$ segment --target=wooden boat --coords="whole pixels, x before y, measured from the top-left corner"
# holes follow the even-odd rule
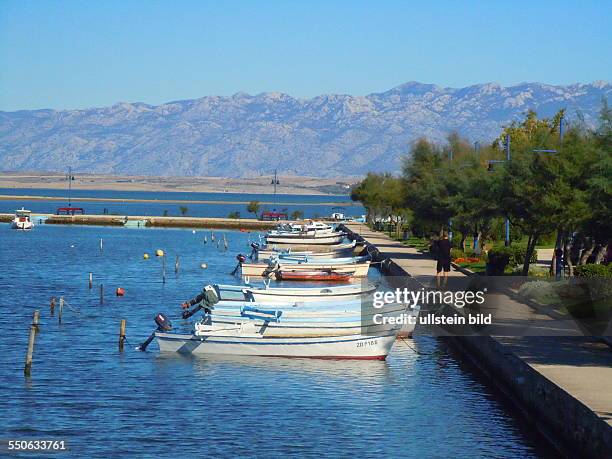
[[[360,299],[373,293],[377,289],[376,285],[368,283],[359,283],[350,285],[318,287],[293,287],[289,288],[285,287],[271,287],[267,286],[263,288],[252,287],[248,286],[244,287],[240,286],[238,287],[246,296],[254,301],[262,303],[281,303],[304,302],[327,301],[343,301],[355,299]],[[226,287],[221,285],[217,286],[221,291],[220,298],[223,298],[223,288]]]
[[[285,315],[279,315],[274,311],[258,310],[250,307],[248,311],[243,311],[239,314],[233,314],[229,312],[215,313],[206,316],[194,326],[196,335],[210,331],[225,331],[239,329],[242,334],[261,335],[267,338],[294,338],[332,336],[341,336],[361,334],[374,334],[396,329],[395,323],[400,315],[409,316],[404,312],[399,310],[382,312],[367,316],[357,313],[321,316],[299,316],[286,318]],[[389,317],[394,317],[394,325],[389,324]],[[410,315],[416,315],[412,311]],[[387,321],[382,320],[387,317]]]
[[[240,328],[235,326],[233,330],[218,330],[213,328],[209,331],[202,330],[197,334],[179,334],[156,331],[155,335],[161,352],[176,352],[184,354],[203,355],[234,355],[303,358],[340,359],[367,359],[384,360],[390,352],[399,330],[395,329],[378,334],[366,335],[358,334],[341,336],[282,338],[267,338],[263,335],[241,333]]]
[[[333,226],[320,222],[315,222],[311,221],[303,225],[295,224],[279,224],[276,229],[268,231],[267,235],[280,235],[284,234],[297,235],[305,235],[325,234],[334,232],[336,230]]]
[[[331,270],[326,271],[322,270],[315,271],[295,270],[279,270],[274,276],[279,280],[310,281],[344,282],[348,281],[355,276],[355,271],[339,272]]]
[[[28,230],[32,229],[34,225],[31,216],[31,211],[23,208],[19,210],[16,210],[14,218],[11,223],[11,228],[16,229],[24,230]]]
[[[241,263],[241,272],[243,276],[267,277],[273,273],[281,271],[295,271],[299,270],[304,271],[332,271],[335,273],[351,273],[355,277],[366,277],[370,266],[370,261],[366,261],[358,263],[329,263],[329,261],[325,263],[320,263],[315,261],[306,263],[285,263],[280,259],[277,264],[251,263]]]
[[[268,245],[273,244],[291,244],[304,245],[302,244],[311,245],[328,245],[340,243],[344,237],[344,233],[328,233],[326,234],[307,236],[288,234],[276,236],[266,236],[266,242]]]
[[[346,249],[362,250],[360,245],[358,246],[354,240],[348,243],[328,244],[319,245],[287,243],[289,244],[268,244],[256,250],[263,253],[268,251],[281,252],[289,252],[293,253],[299,251],[310,252],[314,253],[331,252]]]
[[[308,250],[292,250],[293,246],[264,249],[258,248],[255,244],[253,254],[258,260],[263,261],[270,259],[271,257],[283,255],[302,256],[307,256],[311,258],[335,258],[346,257],[354,255],[357,242],[353,241],[347,244],[327,245],[320,246],[321,251],[317,250],[317,247],[312,247]]]
[[[292,264],[316,263],[321,264],[338,265],[362,263],[366,261],[370,260],[370,256],[366,255],[354,257],[345,257],[325,259],[326,258],[317,258],[313,259],[309,256],[300,256],[292,254],[282,254],[275,258],[270,258],[269,263],[273,263]]]

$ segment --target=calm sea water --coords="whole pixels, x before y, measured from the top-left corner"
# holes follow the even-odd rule
[[[210,231],[203,231],[42,225],[29,232],[14,231],[0,224],[0,291],[4,325],[0,340],[0,439],[42,438],[67,440],[72,457],[228,457],[249,456],[272,457],[537,457],[549,452],[522,428],[511,412],[471,369],[457,360],[442,343],[428,336],[396,343],[387,361],[328,361],[263,358],[195,358],[159,355],[155,343],[144,353],[133,350],[154,328],[152,317],[159,311],[165,311],[177,327],[189,326],[179,318],[179,303],[197,294],[205,283],[235,281],[229,274],[235,265],[235,253],[248,251],[249,233],[215,231],[217,239],[224,233],[230,245],[227,252],[210,243]],[[31,379],[25,379],[22,370],[32,310],[41,310],[41,328],[37,338]],[[48,312],[49,297],[63,295],[69,304],[62,325]],[[143,259],[142,255],[163,248],[169,256],[167,284],[162,283],[160,258]],[[117,350],[119,321],[127,318],[128,345],[122,355]],[[121,285],[127,294],[119,299],[112,292]],[[89,290],[87,280],[89,271],[94,273],[94,288]],[[104,283],[104,305],[99,303],[99,284]],[[174,274],[174,259],[178,254],[180,263],[179,275]],[[99,238],[103,238],[103,253],[99,249]],[[205,271],[199,267],[202,262],[209,263]]]
[[[128,191],[94,190],[72,190],[72,197],[79,197],[117,199],[219,201],[214,203],[204,204],[184,203],[149,203],[106,201],[73,201],[72,205],[84,208],[87,214],[102,214],[106,210],[109,214],[128,215],[141,215],[145,216],[162,215],[166,212],[173,217],[181,215],[180,206],[187,206],[187,216],[202,217],[227,217],[230,212],[239,212],[244,219],[254,216],[246,211],[246,204],[227,204],[226,201],[241,202],[255,201],[274,203],[261,205],[262,210],[276,210],[290,214],[295,211],[302,211],[306,218],[324,217],[336,212],[351,216],[361,216],[365,211],[359,203],[352,202],[347,195],[279,195],[275,198],[269,194],[205,193]],[[0,213],[9,213],[22,206],[37,213],[55,213],[57,208],[67,206],[67,201],[40,201],[16,198],[12,200],[0,200]],[[0,188],[0,195],[66,197],[66,190],[48,189],[14,189]]]

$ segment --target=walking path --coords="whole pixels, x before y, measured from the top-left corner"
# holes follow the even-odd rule
[[[495,320],[507,335],[508,325],[517,325],[515,336],[493,336],[495,343],[503,347],[503,353],[511,354],[526,363],[529,367],[586,407],[604,426],[587,427],[593,429],[603,429],[598,435],[602,436],[604,452],[612,453],[612,434],[612,348],[592,337],[585,337],[577,324],[570,319],[564,321],[554,318],[508,296],[499,293],[500,313],[495,315]],[[428,256],[389,237],[383,233],[371,231],[365,224],[349,223],[345,227],[378,249],[381,258],[388,258],[422,285],[428,287],[435,286],[435,261]],[[466,275],[453,268],[449,274],[449,285],[460,278],[467,279]],[[535,336],[523,336],[525,324],[529,325],[529,333]],[[566,413],[568,417],[580,416],[574,411]],[[551,333],[551,329],[556,334],[568,336],[541,336]],[[559,420],[564,423],[574,422],[570,418]]]

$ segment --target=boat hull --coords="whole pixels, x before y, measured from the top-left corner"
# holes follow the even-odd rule
[[[322,259],[351,257],[354,252],[353,247],[349,248],[326,252],[299,251],[291,253],[291,255],[298,256],[306,256],[310,259]],[[257,252],[257,259],[260,261],[266,261],[272,258],[279,257],[279,252],[271,250],[265,250]]]
[[[12,222],[11,227],[13,229],[24,230],[28,230],[32,229],[34,225],[31,221],[27,221],[29,222]]]
[[[324,235],[320,237],[305,238],[303,237],[269,236],[266,237],[266,244],[271,245],[331,245],[340,243],[344,239],[344,235]]]
[[[275,288],[265,289],[252,289],[248,290],[255,301],[263,303],[283,303],[323,301],[342,301],[355,299],[359,299],[375,291],[376,286],[370,284],[364,288],[359,284],[354,285],[326,288],[297,288],[293,289],[285,288],[279,289]]]
[[[278,280],[310,281],[344,282],[348,281],[355,275],[351,272],[342,273],[336,272],[314,271],[295,271],[289,270],[287,271],[278,271],[275,275]]]
[[[285,264],[281,262],[278,267],[282,271],[327,271],[337,273],[353,273],[353,277],[363,277],[367,276],[370,264],[369,260],[362,263],[332,264],[324,264],[313,262],[298,264]],[[259,263],[242,263],[241,268],[243,276],[265,277],[270,265]]]
[[[354,335],[334,337],[300,338],[277,338],[218,336],[198,336],[191,334],[176,334],[157,332],[155,334],[161,352],[174,352],[184,354],[203,355],[232,355],[301,358],[340,359],[367,359],[384,360],[390,351],[395,340],[396,332],[376,336]]]
[[[349,243],[342,243],[327,245],[319,245],[299,244],[292,243],[288,244],[268,244],[259,250],[262,251],[279,251],[277,250],[285,251],[289,250],[294,251],[304,251],[316,253],[324,252],[339,251],[337,250],[351,249],[360,251],[363,250],[363,246],[357,246],[354,241]]]

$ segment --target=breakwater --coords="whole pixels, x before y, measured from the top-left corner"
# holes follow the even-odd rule
[[[233,229],[236,230],[266,230],[274,227],[279,223],[274,221],[262,221],[254,219],[207,218],[193,217],[162,217],[140,216],[92,215],[66,215],[44,214],[33,214],[33,219],[35,223],[39,220],[44,220],[45,224],[72,225],[92,225],[115,226],[124,226],[127,221],[141,221],[146,227],[189,228]],[[9,222],[13,220],[14,214],[0,214],[0,222]]]

